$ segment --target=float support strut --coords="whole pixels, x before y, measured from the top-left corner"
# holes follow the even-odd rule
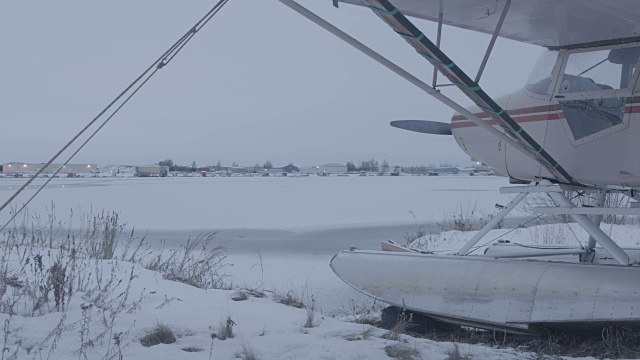
[[[591,220],[587,215],[581,214],[572,214],[571,216],[587,233],[622,265],[629,265],[629,255],[622,249]],[[561,207],[572,208],[577,206],[562,193],[557,191],[549,191],[549,196]],[[542,185],[549,185],[550,183],[546,180],[541,182]]]
[[[474,246],[509,213],[530,193],[520,193],[504,208],[474,236],[464,246],[460,251],[458,251],[457,255],[467,255],[473,246]]]
[[[606,201],[607,191],[606,189],[602,189],[598,194],[596,201],[596,206],[602,208],[600,207],[604,207]],[[600,226],[603,216],[602,214],[598,214],[593,216],[593,219],[592,219],[596,226]],[[596,239],[592,236],[590,236],[588,242],[588,249],[592,250],[593,249],[595,248],[596,244]]]

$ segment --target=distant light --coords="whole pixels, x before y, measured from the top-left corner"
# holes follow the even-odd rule
[[[11,167],[13,165],[9,164],[8,167]]]
[[[27,167],[29,165],[25,164],[24,163],[23,167]]]
[[[91,165],[87,165],[87,168],[91,168]]]

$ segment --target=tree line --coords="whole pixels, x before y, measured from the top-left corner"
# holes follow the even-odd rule
[[[348,161],[346,165],[348,172],[356,172],[360,171],[373,172],[389,172],[391,169],[386,159],[379,163],[373,156],[372,159],[359,161],[357,166],[353,161]],[[190,172],[195,172],[198,168],[196,162],[194,161],[189,165],[180,165],[176,163],[171,159],[165,159],[157,163],[157,165],[169,167],[169,171]],[[257,162],[254,164],[254,169],[264,168],[262,169],[273,169],[273,164],[269,160],[261,165]],[[217,171],[222,170],[227,167],[223,166],[220,160],[218,160],[216,165],[211,168]],[[238,162],[233,162],[231,166],[234,167],[239,167]]]
[[[192,162],[190,166],[184,166],[176,164],[170,159],[166,159],[158,162],[157,165],[161,166],[165,166],[169,167],[169,171],[193,172],[197,171],[197,165],[195,161]]]
[[[195,161],[192,162],[190,166],[185,166],[174,163],[172,159],[167,159],[157,162],[157,166],[165,166],[169,167],[169,171],[188,172],[194,172],[198,169],[197,165]],[[262,165],[256,163],[253,168],[259,168],[270,169],[274,167],[271,161],[267,161]],[[226,167],[222,165],[219,159],[217,163],[213,168],[217,171],[221,170]],[[231,166],[234,167],[239,167],[239,164],[237,162],[233,162]]]
[[[372,157],[371,159],[359,161],[357,165],[352,161],[348,161],[346,164],[348,172],[360,172],[358,171],[389,173],[392,170],[385,158],[381,163]],[[157,165],[169,167],[169,171],[191,172],[195,172],[198,168],[196,162],[194,161],[189,165],[181,165],[174,163],[172,159],[167,159],[158,162]],[[267,161],[261,165],[257,161],[254,166],[254,169],[271,169],[274,167],[271,161]],[[227,168],[223,166],[220,160],[218,160],[216,165],[211,168],[218,171]],[[405,168],[414,168],[422,170],[433,167],[433,165],[428,166],[424,165],[420,165],[418,166],[410,166]],[[440,164],[440,167],[451,167],[454,165],[448,164]],[[239,167],[238,162],[233,162],[231,166],[234,167]]]
[[[346,165],[347,165],[347,171],[350,172],[362,171],[371,172],[390,172],[390,167],[387,161],[385,160],[380,164],[374,157],[369,160],[364,160],[359,162],[357,167],[354,162],[348,161]]]

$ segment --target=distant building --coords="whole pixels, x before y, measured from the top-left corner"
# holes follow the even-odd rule
[[[403,172],[414,175],[444,175],[459,174],[459,168],[455,167],[432,167],[420,166],[416,167],[402,168]]]
[[[304,166],[306,167],[301,167],[299,171],[300,174],[308,175],[312,175],[317,174],[320,172],[320,167],[316,166]]]
[[[320,166],[319,169],[319,173],[322,174],[346,174],[347,172],[347,167],[346,165],[338,164],[325,164],[327,165]]]
[[[283,167],[282,166],[283,172],[290,173],[295,173],[300,171],[300,169],[292,164],[290,164]]]
[[[440,175],[449,174],[458,174],[459,172],[459,168],[455,167],[435,167],[428,169],[432,172],[436,173]]]
[[[426,175],[429,173],[430,169],[425,166],[421,166],[417,167],[405,167],[401,170],[405,173],[413,175]]]
[[[69,164],[65,165],[59,164],[51,164],[42,172],[45,174],[53,174],[59,169],[60,169],[59,173],[64,174],[86,174],[96,172],[98,168],[96,164]],[[27,163],[11,162],[3,164],[1,168],[3,173],[8,174],[34,174],[39,171],[44,167],[45,163]]]
[[[163,166],[155,165],[153,166],[136,166],[135,170],[135,176],[142,177],[166,177],[169,171],[169,166]]]
[[[248,168],[236,166],[224,166],[219,169],[225,173],[230,174],[244,174],[252,171]]]
[[[291,164],[284,166],[277,166],[269,169],[265,169],[270,173],[274,174],[281,173],[295,173],[300,172],[300,168],[297,167]]]

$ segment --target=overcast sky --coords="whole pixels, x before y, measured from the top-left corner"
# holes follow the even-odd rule
[[[423,119],[448,121],[454,112],[275,0],[231,0],[203,31],[129,103],[73,161],[106,164],[151,164],[168,157],[183,165],[195,160],[199,165],[236,162],[248,165],[269,160],[276,164],[293,162],[298,165],[365,160],[374,157],[394,165],[454,163],[467,166],[470,158],[459,149],[453,138],[423,135],[392,128],[388,124],[393,119]],[[120,91],[210,9],[216,1],[122,0],[98,1],[74,0],[0,1],[0,41],[4,47],[0,59],[0,162],[45,162]],[[301,3],[429,83],[433,68],[368,9],[347,5],[334,9],[331,0],[300,0]],[[481,83],[490,95],[498,96],[521,88],[541,50],[537,47],[500,38]],[[445,26],[443,47],[457,64],[474,75],[490,37]],[[435,36],[435,24],[416,20],[416,24],[427,34]],[[444,92],[468,105],[468,101],[456,90],[448,87]]]

